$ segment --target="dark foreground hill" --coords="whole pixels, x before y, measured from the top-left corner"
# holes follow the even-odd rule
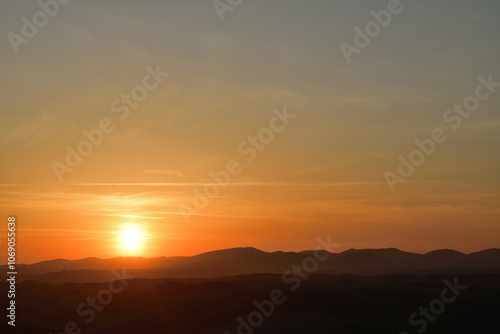
[[[302,334],[417,333],[425,327],[425,334],[445,333],[500,334],[500,275],[469,275],[449,276],[445,275],[419,276],[346,276],[314,275],[302,279],[283,281],[281,275],[259,274],[212,279],[130,279],[119,293],[119,285],[112,286],[114,293],[109,292],[109,283],[75,283],[55,284],[27,281],[17,285],[17,321],[15,329],[6,325],[4,319],[0,323],[0,333],[58,334],[63,333],[114,334],[161,333],[184,334],[232,334],[237,333],[254,334]],[[418,313],[420,308],[427,309],[429,320]],[[1,282],[0,291],[7,291],[7,285]],[[408,319],[416,314],[411,324]]]
[[[107,259],[90,258],[79,260],[65,260],[61,259],[18,266],[19,280],[34,280],[54,283],[75,282],[79,283],[111,280],[110,270],[124,268],[133,275],[144,278],[185,278],[198,277],[207,278],[262,273],[281,274],[294,265],[300,265],[304,260],[312,255],[314,251],[294,252],[265,252],[252,248],[235,248],[210,252],[190,257],[170,257],[148,258],[126,257]],[[330,253],[327,259],[321,262],[316,272],[333,275],[346,274],[361,275],[402,274],[433,274],[500,273],[500,249],[491,249],[469,254],[465,254],[451,250],[438,250],[423,254],[417,254],[390,248],[388,249],[369,249],[357,250],[353,249],[339,253]],[[6,267],[2,266],[0,272],[7,272]]]

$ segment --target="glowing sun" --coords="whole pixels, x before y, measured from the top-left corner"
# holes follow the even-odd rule
[[[144,234],[138,226],[134,224],[128,224],[123,227],[122,231],[118,235],[119,243],[123,251],[127,253],[133,253],[131,254],[137,253],[141,250],[144,239]]]

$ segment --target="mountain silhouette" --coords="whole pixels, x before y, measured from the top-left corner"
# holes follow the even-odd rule
[[[91,258],[76,260],[59,259],[18,266],[19,280],[33,280],[56,283],[73,282],[91,282],[112,279],[111,269],[124,269],[132,275],[145,278],[207,278],[261,273],[282,274],[292,266],[301,264],[304,259],[313,255],[314,251],[290,252],[265,252],[254,248],[248,247],[212,251],[193,256],[145,258],[139,257],[120,257],[107,259]],[[319,264],[317,272],[326,274],[383,275],[428,273],[445,273],[449,271],[465,273],[500,273],[500,249],[490,249],[468,254],[446,249],[432,251],[425,254],[410,253],[393,248],[385,249],[352,249],[337,253],[331,253],[327,260]],[[1,270],[6,271],[6,266],[1,266]]]

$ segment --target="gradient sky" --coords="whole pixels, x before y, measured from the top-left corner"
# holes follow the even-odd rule
[[[191,255],[215,249],[251,246],[267,251],[313,249],[316,237],[331,235],[340,249],[394,247],[418,253],[448,247],[467,252],[500,246],[500,155],[500,88],[455,132],[443,120],[443,112],[475,91],[478,75],[500,79],[500,4],[497,0],[461,1],[402,1],[404,10],[348,65],[339,47],[340,42],[353,43],[355,25],[362,27],[372,19],[369,11],[387,8],[387,1],[348,1],[246,0],[220,21],[211,1],[86,1],[72,0],[16,54],[6,36],[10,31],[20,34],[23,16],[30,18],[40,9],[35,1],[12,1],[0,3],[0,88],[2,103],[0,110],[0,189],[1,245],[5,245],[7,217],[14,214],[18,221],[18,262],[31,262],[55,258],[111,257],[125,255],[117,244],[116,232],[129,222],[139,226],[145,235],[144,247],[134,256]],[[242,163],[243,171],[188,224],[179,213],[179,204],[192,202],[193,190],[209,181],[209,172],[223,169],[229,160],[245,161],[237,152],[239,143],[268,125],[274,110],[285,107],[297,117],[251,162]],[[436,126],[446,130],[450,138],[393,193],[386,184],[384,172],[397,170],[399,155],[407,156],[415,147],[414,140],[426,138]],[[84,138],[80,131],[93,128],[108,116],[117,128],[60,183],[51,167],[52,161],[64,162],[66,145],[73,147]],[[142,82],[147,66],[157,66],[171,74],[122,122],[110,108],[111,102]],[[7,262],[2,250],[0,262]]]

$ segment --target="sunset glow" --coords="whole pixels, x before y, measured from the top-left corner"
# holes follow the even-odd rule
[[[118,234],[119,236],[119,240],[122,251],[126,254],[131,255],[137,255],[141,250],[144,237],[143,233],[137,225],[133,224],[126,224]]]
[[[370,12],[389,20],[387,1],[375,4],[371,1],[286,1],[217,6],[222,1],[190,1],[67,2],[44,27],[25,25],[25,19],[40,18],[38,2],[5,1],[0,24],[5,37],[0,64],[3,109],[0,113],[0,216],[16,216],[20,229],[18,261],[28,263],[59,258],[138,256],[187,256],[224,248],[248,246],[268,251],[299,251],[313,247],[318,236],[331,234],[342,249],[392,247],[419,253],[444,248],[467,252],[497,247],[500,234],[500,156],[500,85],[498,33],[500,1],[444,3],[407,1],[376,36],[367,30],[379,24]],[[6,245],[6,223],[0,226],[0,245]],[[8,262],[4,251],[0,263]]]
[[[3,310],[0,333],[212,334],[437,333],[499,333],[500,250],[500,0],[459,1],[367,0],[289,0],[99,1],[35,0],[31,1],[0,1],[0,97],[0,273]]]

